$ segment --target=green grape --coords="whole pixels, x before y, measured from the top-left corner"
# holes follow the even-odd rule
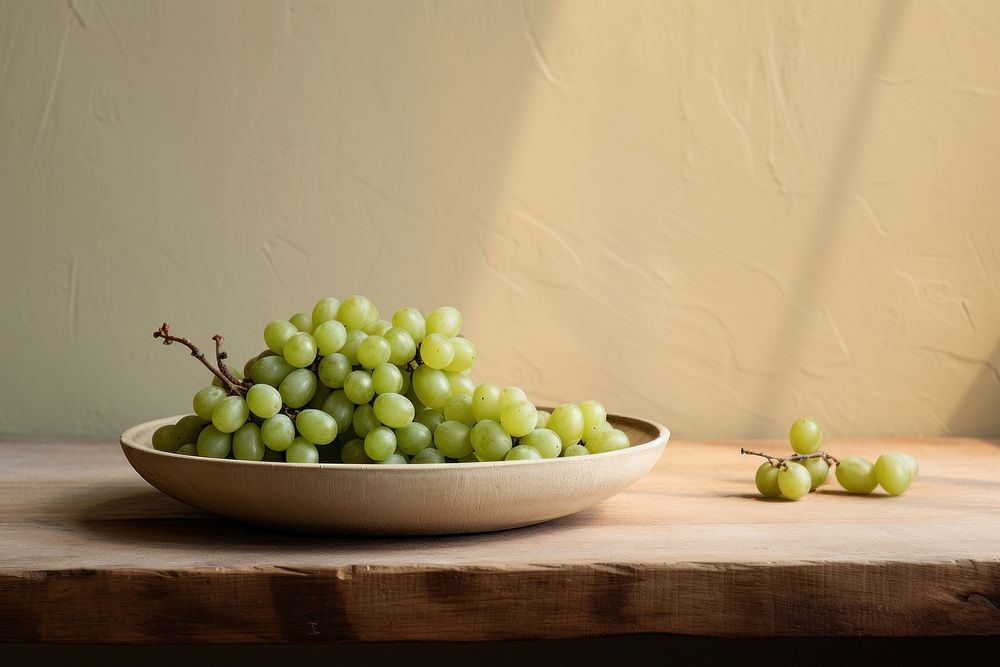
[[[389,362],[391,354],[391,349],[389,343],[381,335],[371,335],[360,342],[357,352],[358,361],[367,369],[373,369],[378,366]]]
[[[372,372],[372,378],[373,388],[376,394],[397,393],[402,393],[404,380],[403,375],[399,368],[391,363],[384,363],[375,368]]]
[[[443,407],[444,420],[461,422],[470,427],[474,425],[476,421],[472,411],[472,397],[465,394],[458,394],[448,398]]]
[[[251,412],[256,415],[266,419],[274,416],[281,410],[282,404],[282,399],[279,391],[275,388],[267,384],[255,384],[248,391],[246,397],[246,401]]]
[[[593,435],[590,440],[586,445],[587,450],[592,454],[602,453],[626,449],[630,446],[630,441],[627,435],[622,431],[617,429],[601,430]]]
[[[333,391],[333,389],[321,383],[317,383],[316,389],[306,408],[321,410],[326,400]]]
[[[395,393],[401,393],[405,395],[410,392],[411,386],[411,374],[408,370],[400,369],[401,373],[401,380],[402,380],[400,389]],[[411,402],[413,402],[413,397],[408,396],[408,398],[411,398]]]
[[[429,408],[441,408],[451,393],[450,385],[444,372],[426,365],[422,365],[414,371],[412,378],[412,386],[420,402]]]
[[[787,462],[778,469],[777,482],[782,495],[786,498],[792,500],[796,500],[806,495],[809,491],[811,487],[812,479],[808,471],[801,465],[795,462]]]
[[[384,320],[380,319],[362,329],[366,333],[372,336],[381,336],[393,326],[390,323]]]
[[[286,340],[299,331],[295,325],[286,320],[273,320],[266,325],[263,333],[264,341],[268,349],[276,354],[282,354]]]
[[[584,417],[584,426],[583,433],[581,437],[585,444],[592,435],[596,434],[601,425],[606,423],[606,409],[601,403],[595,400],[589,400],[578,404]]]
[[[206,421],[195,415],[189,415],[181,417],[173,427],[173,437],[179,446],[190,443],[195,443],[202,429],[207,425]]]
[[[596,428],[589,432],[585,430],[580,438],[585,446],[586,445],[593,440],[602,437],[603,433],[613,430],[614,428],[611,424],[606,421],[596,426]]]
[[[755,475],[755,483],[758,490],[764,497],[776,497],[780,495],[781,491],[778,484],[778,475],[779,469],[766,460],[758,468]]]
[[[324,411],[313,409],[308,409],[300,411],[295,420],[296,427],[301,436],[314,445],[326,445],[333,441],[338,433],[338,425],[334,417]]]
[[[899,453],[887,453],[879,456],[874,465],[874,474],[879,485],[890,495],[897,496],[905,492],[909,487],[913,479],[913,470],[910,462]]]
[[[152,436],[152,444],[154,449],[161,451],[172,453],[176,452],[185,443],[175,436],[175,425],[165,425],[156,429]]]
[[[560,438],[555,432],[545,428],[537,428],[520,438],[519,444],[532,447],[540,453],[543,458],[557,458],[562,452],[562,443]]]
[[[266,355],[262,353],[248,359],[244,364],[242,373],[243,377],[252,377],[252,370],[253,366],[258,360],[264,356],[270,356],[274,354],[270,350],[266,350]]]
[[[583,433],[584,419],[581,409],[576,404],[566,403],[557,407],[552,413],[545,427],[556,432],[560,437],[564,448],[579,442]]]
[[[343,324],[335,320],[328,320],[318,325],[312,335],[320,354],[326,356],[340,351],[347,341],[347,331]]]
[[[536,429],[547,428],[548,421],[551,415],[550,411],[542,410],[537,410],[537,418]]]
[[[369,432],[377,427],[381,426],[381,422],[377,419],[374,409],[370,404],[364,404],[358,406],[355,410],[352,422],[353,429],[356,435],[361,438],[366,437]]]
[[[261,432],[262,440],[266,447],[274,451],[282,452],[288,449],[295,437],[296,433],[294,424],[288,416],[284,414],[279,414],[265,420],[261,426]]]
[[[283,355],[288,363],[297,368],[304,368],[310,365],[315,359],[317,355],[317,347],[315,342],[310,333],[301,332],[293,335],[287,340],[283,351]]]
[[[364,449],[367,455],[373,460],[377,462],[386,460],[395,452],[397,444],[395,433],[389,428],[385,426],[378,426],[367,433],[364,438]]]
[[[227,396],[226,391],[218,387],[210,386],[200,390],[194,395],[193,402],[193,410],[198,417],[206,421],[211,421],[215,409]]]
[[[919,470],[919,466],[915,458],[910,455],[906,453],[897,453],[909,465],[911,472],[911,478],[915,480],[917,476]]]
[[[416,454],[420,451],[432,445],[433,437],[431,432],[424,424],[414,421],[396,430],[397,446],[400,451],[405,455],[412,456]]]
[[[527,445],[519,445],[512,448],[506,455],[504,460],[508,461],[521,460],[541,460],[543,457],[539,451],[532,447]]]
[[[386,341],[389,343],[391,352],[389,361],[393,364],[398,365],[405,365],[415,358],[416,351],[417,347],[410,333],[404,329],[397,327],[392,327],[382,334]]]
[[[266,462],[285,462],[285,450],[277,451],[267,447],[265,447],[264,456],[262,460]]]
[[[491,420],[481,420],[471,429],[471,441],[474,449],[480,458],[494,461],[503,459],[513,446],[511,437],[498,422]]]
[[[476,357],[476,353],[474,345],[468,339],[461,337],[455,337],[451,339],[454,352],[453,360],[444,370],[451,372],[463,372],[469,370],[473,367]]]
[[[528,400],[521,400],[509,404],[501,410],[500,422],[504,429],[513,437],[522,437],[533,431],[537,423],[537,409]]]
[[[444,372],[448,380],[452,395],[467,395],[472,396],[475,389],[476,385],[471,376],[468,372],[457,373],[445,371]]]
[[[204,428],[198,438],[197,445],[197,454],[202,457],[217,458],[226,458],[231,451],[232,439],[232,434],[220,431],[214,426],[210,424]]]
[[[501,404],[501,412],[509,406],[522,401],[528,401],[527,396],[523,390],[518,387],[511,386],[504,388],[501,392],[500,400]]]
[[[352,427],[353,417],[355,410],[355,404],[348,398],[343,390],[338,390],[331,393],[324,402],[322,410],[334,418],[338,426],[338,431],[342,434]]]
[[[344,444],[341,450],[341,459],[344,464],[369,464],[375,462],[365,453],[364,440],[359,438],[355,438]]]
[[[874,465],[869,461],[861,457],[851,456],[843,459],[836,465],[835,474],[838,481],[844,489],[851,493],[866,494],[874,490],[878,484],[875,474]]]
[[[311,319],[317,331],[320,325],[326,322],[335,320],[340,304],[338,299],[331,297],[326,297],[318,301],[314,307],[311,314]]]
[[[435,448],[444,455],[451,458],[459,458],[473,452],[473,446],[471,440],[471,428],[465,424],[455,421],[445,421],[435,429],[433,438]]]
[[[275,355],[260,358],[255,362],[251,370],[251,378],[258,384],[266,384],[277,388],[291,372],[295,370],[295,367],[288,363],[282,355]]]
[[[242,426],[233,434],[232,443],[232,450],[236,460],[260,461],[264,458],[265,446],[262,437],[260,427],[253,423],[248,422]]]
[[[227,396],[221,401],[213,412],[212,417],[212,424],[220,431],[226,433],[232,433],[245,424],[249,416],[249,410],[245,399],[241,396]]]
[[[341,302],[336,319],[343,323],[349,331],[360,330],[378,320],[379,316],[378,310],[370,300],[360,295],[352,295]]]
[[[829,464],[822,458],[805,459],[799,462],[809,473],[812,481],[811,488],[816,489],[827,480],[829,471]]]
[[[363,370],[358,370],[350,373],[344,383],[344,390],[348,398],[357,405],[367,404],[374,398],[375,394],[371,375],[367,372]]]
[[[460,312],[455,308],[451,306],[442,306],[430,312],[426,318],[426,331],[428,335],[438,333],[450,338],[455,336],[459,333],[462,323],[462,318]]]
[[[296,437],[285,453],[285,459],[287,463],[310,464],[319,463],[319,453],[317,447],[303,437]]]
[[[501,398],[502,390],[498,385],[490,383],[485,383],[477,386],[472,395],[473,401],[473,413],[477,421],[489,419],[492,420],[499,420],[502,409]]]
[[[196,443],[187,443],[178,449],[175,453],[178,454],[192,456],[198,456]]]
[[[415,344],[420,344],[425,336],[426,332],[425,319],[423,315],[417,308],[411,307],[404,307],[395,312],[392,318],[392,325],[408,332],[412,338]]]
[[[441,410],[426,408],[417,412],[413,420],[424,425],[433,433],[438,425],[446,421]]]
[[[420,347],[420,355],[424,364],[434,369],[443,369],[451,363],[454,357],[454,346],[449,338],[439,333],[431,333],[426,336]]]
[[[572,457],[576,456],[589,455],[590,453],[585,446],[578,444],[574,444],[564,449],[562,456],[565,457]]]
[[[278,388],[284,404],[294,409],[302,408],[310,401],[316,390],[317,384],[316,375],[310,370],[306,368],[301,368],[293,371],[282,381]]]
[[[415,414],[415,409],[413,405],[405,396],[394,393],[379,394],[375,399],[373,406],[375,414],[381,423],[392,428],[400,428],[413,421]]]
[[[294,325],[299,332],[312,333],[314,329],[314,324],[310,315],[299,312],[289,318],[289,322]]]
[[[812,418],[800,418],[794,422],[790,430],[789,439],[793,450],[799,454],[810,454],[819,451],[822,439],[822,434],[819,426]]]
[[[392,453],[387,459],[380,461],[375,461],[375,463],[383,465],[405,465],[409,463],[409,462],[405,456],[399,453]]]
[[[334,389],[338,389],[342,388],[347,377],[352,371],[352,365],[348,358],[342,354],[338,353],[333,353],[322,358],[318,367],[318,373],[320,381],[325,385]]]
[[[360,330],[353,330],[348,332],[345,343],[340,351],[349,361],[352,366],[358,365],[358,350],[361,344],[369,335]]]
[[[446,463],[445,456],[432,447],[428,447],[417,452],[412,458],[410,462],[412,464],[442,464]]]
[[[468,455],[453,460],[453,462],[458,463],[478,463],[484,461],[474,451]]]

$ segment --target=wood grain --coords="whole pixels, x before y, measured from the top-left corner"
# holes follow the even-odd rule
[[[529,639],[656,632],[702,635],[1000,635],[1000,444],[968,439],[912,441],[872,439],[827,443],[837,456],[907,450],[921,461],[921,475],[907,495],[854,497],[827,486],[799,502],[769,501],[757,497],[751,480],[758,461],[738,454],[741,445],[781,453],[777,444],[762,442],[672,442],[657,467],[627,491],[581,513],[529,528],[466,536],[409,538],[344,538],[294,535],[251,527],[193,510],[153,490],[129,467],[116,443],[0,443],[0,641],[117,642],[135,643]]]

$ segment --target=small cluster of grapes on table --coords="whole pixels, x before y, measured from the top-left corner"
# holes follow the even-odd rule
[[[801,418],[793,423],[789,435],[790,443],[795,454],[784,457],[776,457],[743,449],[740,453],[761,456],[767,459],[756,471],[755,482],[760,493],[767,497],[781,497],[792,500],[799,499],[822,484],[827,480],[831,465],[835,467],[835,475],[838,482],[847,492],[858,494],[868,494],[880,486],[890,495],[900,495],[906,491],[917,476],[918,465],[915,459],[907,453],[891,452],[880,455],[874,464],[862,457],[854,456],[838,459],[820,450],[822,435],[820,427],[812,418]]]
[[[447,305],[425,314],[413,306],[399,309],[386,321],[368,298],[356,294],[341,301],[331,297],[320,300],[310,313],[297,313],[287,320],[273,320],[264,327],[263,337],[267,348],[244,364],[242,375],[226,367],[220,336],[215,337],[217,366],[213,366],[190,340],[172,335],[166,323],[152,335],[167,344],[181,343],[216,376],[212,385],[199,390],[193,398],[193,413],[155,431],[151,442],[157,450],[204,457],[297,463],[354,463],[411,464],[527,460],[597,454],[630,447],[628,435],[608,424],[605,406],[594,400],[559,405],[551,412],[537,409],[520,388],[475,383],[470,375],[477,355],[473,343],[461,335],[462,317],[458,310]]]

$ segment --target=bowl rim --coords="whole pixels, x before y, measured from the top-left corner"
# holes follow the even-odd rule
[[[665,447],[671,435],[666,427],[655,421],[626,415],[608,414],[607,418],[627,422],[636,422],[655,429],[657,433],[651,440],[634,445],[627,448],[599,454],[578,457],[506,461],[470,462],[465,464],[445,463],[420,464],[415,466],[410,464],[350,463],[292,463],[273,461],[251,461],[191,456],[158,450],[152,447],[151,442],[142,445],[137,435],[140,431],[174,422],[187,415],[183,414],[146,421],[135,425],[121,433],[119,441],[125,454],[130,450],[188,461],[198,461],[202,464],[242,465],[278,467],[283,470],[290,468],[340,470],[401,470],[413,467],[419,470],[454,470],[458,472],[472,470],[482,470],[492,467],[501,466],[505,469],[516,465],[552,465],[560,462],[564,465],[570,460],[580,462],[591,461],[593,456],[601,456],[602,461]],[[545,406],[538,409],[552,409]]]

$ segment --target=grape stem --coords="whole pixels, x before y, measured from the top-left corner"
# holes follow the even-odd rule
[[[819,458],[823,458],[829,465],[831,462],[835,465],[839,464],[839,460],[833,456],[822,451],[817,452],[810,454],[797,454],[785,457],[776,457],[761,452],[757,452],[741,448],[741,454],[759,456],[767,459],[770,464],[775,467],[782,467],[788,462],[795,462],[808,459]]]
[[[189,348],[192,356],[199,360],[203,365],[219,379],[231,394],[245,395],[246,389],[243,384],[231,377],[221,360],[225,358],[225,353],[220,350],[222,336],[215,336],[217,356],[224,355],[219,360],[219,364],[226,372],[212,366],[206,358],[203,352],[187,338],[174,336],[170,332],[169,325],[164,321],[159,329],[153,332],[153,339],[163,339],[163,345],[169,345],[179,343]]]
[[[224,362],[228,357],[228,353],[221,350],[221,345],[223,338],[220,334],[216,334],[212,337],[216,347],[216,357],[219,371],[225,376],[231,386],[236,387],[249,387],[247,381],[241,381],[234,376]]]

